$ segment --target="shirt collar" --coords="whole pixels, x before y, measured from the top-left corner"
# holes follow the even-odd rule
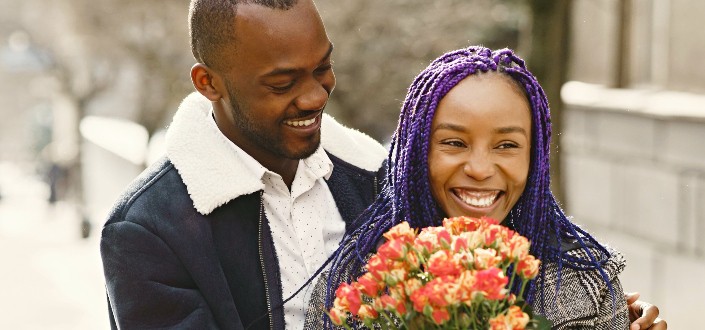
[[[299,163],[297,171],[304,170],[310,171],[315,178],[320,178],[322,177],[328,180],[332,173],[334,164],[320,145],[313,154]],[[267,173],[279,176],[279,175],[269,170],[258,162],[258,161],[221,133],[220,135],[232,148],[234,152],[243,163],[247,169],[250,175],[262,180],[266,172]],[[211,128],[220,131],[214,119],[210,121]],[[211,109],[210,117],[213,118],[213,110]]]

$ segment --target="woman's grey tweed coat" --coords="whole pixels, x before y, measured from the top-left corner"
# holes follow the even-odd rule
[[[563,266],[560,290],[556,292],[558,268],[556,263],[546,263],[542,264],[546,272],[546,282],[544,286],[545,302],[545,309],[541,307],[539,295],[532,306],[536,312],[543,315],[553,323],[553,329],[628,329],[629,323],[627,306],[623,293],[623,289],[617,275],[624,269],[626,263],[622,254],[615,250],[608,247],[611,256],[604,266],[605,271],[611,280],[615,299],[613,300],[606,284],[597,271],[577,271]],[[304,329],[323,329],[322,317],[325,298],[325,288],[327,276],[322,275],[315,286],[306,315],[306,323]],[[587,258],[587,254],[581,248],[570,249],[569,254],[578,257]]]

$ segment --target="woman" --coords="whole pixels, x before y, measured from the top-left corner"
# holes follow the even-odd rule
[[[617,276],[624,267],[624,259],[619,253],[602,244],[567,218],[550,192],[549,151],[551,130],[548,103],[542,88],[520,59],[508,49],[493,52],[484,47],[470,47],[448,53],[437,59],[414,80],[405,100],[390,151],[390,166],[382,194],[359,220],[363,222],[357,230],[345,237],[340,250],[336,253],[323,294],[323,285],[318,285],[314,297],[325,297],[326,306],[330,308],[338,283],[356,278],[363,270],[366,256],[375,250],[387,230],[403,221],[408,221],[412,227],[440,226],[443,218],[463,215],[476,217],[487,216],[498,219],[531,241],[531,253],[542,261],[540,273],[524,296],[537,313],[546,316],[557,328],[624,329],[630,325],[621,285]],[[311,307],[321,302],[313,300]],[[517,287],[511,291],[518,295]]]

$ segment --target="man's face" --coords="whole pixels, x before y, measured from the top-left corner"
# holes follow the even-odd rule
[[[432,122],[428,161],[429,173],[433,195],[447,216],[469,216],[476,217],[487,216],[501,221],[505,218],[521,196],[525,188],[530,164],[531,138],[531,121],[529,105],[524,95],[504,77],[497,74],[470,76],[459,83],[440,101]]]
[[[225,135],[266,167],[271,168],[268,164],[276,164],[286,159],[302,159],[312,154],[320,144],[321,114],[336,83],[331,64],[332,47],[316,9],[311,1],[301,1],[290,10],[277,10],[255,5],[239,5],[235,25],[236,41],[232,51],[223,51],[224,66],[220,69],[226,88],[223,103],[229,123],[225,128]]]

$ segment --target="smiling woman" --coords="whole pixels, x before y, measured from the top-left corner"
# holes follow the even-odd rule
[[[515,84],[503,75],[490,73],[482,75],[474,75],[463,80],[451,90],[440,102],[432,123],[429,145],[429,173],[433,196],[448,217],[465,215],[475,217],[487,216],[496,219],[505,219],[525,189],[530,162],[531,128],[530,108],[524,94],[511,87]]]
[[[531,255],[541,260],[539,277],[528,282],[528,289],[524,291],[516,285],[509,285],[510,291],[528,302],[537,313],[552,321],[555,329],[626,329],[629,322],[626,305],[618,275],[624,267],[624,258],[616,251],[602,244],[567,218],[550,191],[549,158],[551,125],[547,99],[541,87],[520,58],[508,49],[493,51],[483,47],[470,47],[447,53],[434,61],[418,75],[409,89],[392,142],[385,185],[375,203],[360,217],[358,229],[346,234],[335,256],[326,283],[319,282],[314,295],[322,298],[311,300],[308,318],[312,326],[330,327],[329,319],[321,314],[320,305],[331,309],[339,283],[355,279],[362,274],[370,254],[382,243],[382,235],[394,226],[406,220],[415,229],[440,226],[446,216],[493,217],[531,241]],[[511,277],[514,269],[506,268],[506,277]]]

